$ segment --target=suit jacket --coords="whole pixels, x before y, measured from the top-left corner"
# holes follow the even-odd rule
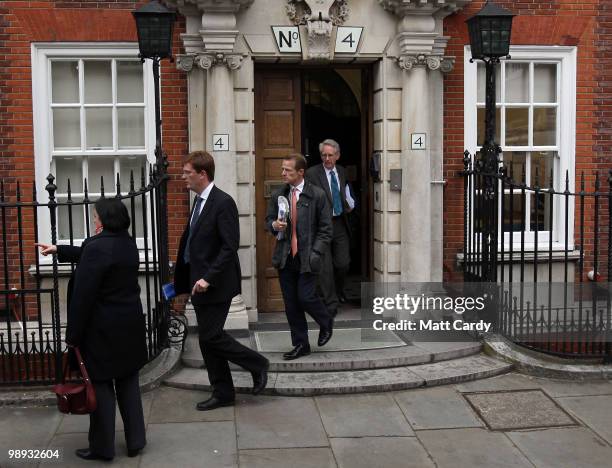
[[[301,260],[300,267],[300,273],[318,273],[321,267],[321,256],[327,249],[331,241],[332,235],[331,208],[322,190],[306,180],[302,192],[297,203],[298,217],[297,229],[298,245],[298,252]],[[278,269],[284,268],[291,246],[292,225],[289,217],[284,238],[277,241],[273,255],[272,264]],[[290,201],[290,187],[287,183],[283,188],[273,194],[268,205],[266,220],[266,226],[271,233],[275,235],[278,233],[272,228],[272,224],[278,217],[278,196],[283,195]]]
[[[206,280],[210,285],[206,292],[196,294],[192,296],[192,304],[198,305],[224,302],[241,293],[241,272],[238,255],[239,241],[239,221],[237,207],[232,197],[214,185],[194,226],[189,247],[190,264],[184,263],[184,254],[189,233],[191,216],[189,218],[184,232],[180,241],[174,279],[176,294],[190,293],[195,283],[200,279]]]
[[[146,333],[145,320],[140,299],[140,287],[138,282],[139,256],[136,244],[127,231],[113,232],[104,231],[99,234],[86,239],[80,247],[58,246],[58,260],[62,262],[78,262],[70,289],[66,338],[67,342],[80,347],[88,371],[92,380],[108,380],[129,375],[141,368],[147,361]]]
[[[327,197],[328,201],[333,213],[333,202],[330,187],[325,169],[323,164],[319,164],[310,168],[306,172],[306,179],[324,191]],[[351,232],[349,219],[348,215],[351,210],[346,199],[346,176],[344,167],[336,164],[335,168],[337,169],[340,194],[343,210],[341,215],[347,231],[350,237]]]

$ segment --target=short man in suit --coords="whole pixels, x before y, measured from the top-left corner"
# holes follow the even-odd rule
[[[316,293],[317,275],[321,267],[322,257],[331,239],[331,211],[324,192],[303,178],[307,165],[305,158],[299,154],[291,154],[282,161],[282,175],[287,185],[272,195],[267,211],[266,224],[271,233],[277,236],[277,241],[273,256],[272,263],[279,271],[279,279],[285,305],[285,310],[290,328],[293,349],[283,355],[285,360],[292,360],[310,354],[310,347],[305,312],[312,316],[320,328],[318,346],[323,346],[331,339],[333,328],[333,319]],[[281,195],[288,199],[290,208],[289,217],[286,221],[279,218],[278,199]]]
[[[205,151],[197,151],[189,154],[184,166],[182,178],[186,183],[188,189],[194,191],[197,195],[188,223],[180,241],[174,281],[177,294],[190,293],[198,324],[199,342],[208,373],[212,391],[211,398],[197,404],[197,409],[203,411],[234,404],[235,392],[228,361],[235,363],[251,372],[253,379],[253,394],[259,394],[266,386],[269,361],[259,353],[241,344],[223,330],[233,297],[241,293],[241,271],[237,252],[239,247],[239,223],[237,207],[233,199],[214,184],[215,165],[213,157]]]
[[[332,240],[329,248],[325,255],[323,266],[321,271],[319,285],[325,304],[332,315],[336,315],[339,302],[347,302],[343,291],[345,278],[350,264],[350,229],[348,215],[356,205],[350,194],[350,190],[347,184],[345,169],[336,163],[340,157],[340,145],[332,139],[325,139],[319,146],[322,163],[308,169],[306,173],[306,179],[323,190],[332,208]]]

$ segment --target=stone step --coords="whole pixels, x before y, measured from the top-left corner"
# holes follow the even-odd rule
[[[476,354],[481,351],[483,345],[479,342],[420,342],[413,344],[380,348],[329,351],[325,348],[313,347],[310,355],[291,361],[282,360],[282,352],[266,352],[262,353],[270,360],[270,372],[321,372],[374,369],[416,365],[460,358]],[[189,335],[186,341],[182,359],[183,365],[190,368],[202,368],[204,363],[196,335]],[[247,346],[252,347],[252,341],[248,338],[238,340]],[[240,367],[230,364],[232,370],[242,370]]]
[[[511,365],[482,354],[447,361],[409,366],[378,369],[316,372],[270,372],[268,386],[264,393],[273,395],[302,396],[391,391],[463,382],[489,377],[511,371]],[[206,371],[202,369],[182,368],[163,383],[171,387],[209,391],[210,385]],[[232,373],[236,390],[241,393],[250,392],[252,385],[252,378],[249,372],[233,371]]]

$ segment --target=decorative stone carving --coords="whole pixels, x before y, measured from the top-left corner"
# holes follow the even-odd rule
[[[454,0],[450,1],[438,0],[378,0],[379,4],[386,10],[391,12],[399,16],[404,16],[413,13],[437,13],[442,10],[447,15],[454,13],[473,0]]]
[[[432,56],[420,55],[416,56],[412,55],[403,55],[398,58],[398,65],[401,69],[409,71],[418,66],[426,67],[430,70],[434,71],[439,69],[444,72],[451,71],[454,63],[454,58],[451,62],[451,57]]]
[[[192,70],[195,60],[195,56],[190,54],[185,54],[183,55],[178,55],[176,58],[177,69],[182,70],[180,71],[188,72]]]
[[[191,71],[194,65],[205,70],[209,70],[212,66],[221,65],[226,65],[231,71],[240,68],[243,60],[243,56],[239,54],[207,53],[200,54],[186,54],[177,56],[177,69],[187,72]]]
[[[330,20],[333,26],[343,25],[349,14],[348,0],[287,0],[286,10],[291,21],[296,25],[305,25],[310,20],[314,21],[319,20],[319,11],[323,20]]]
[[[448,73],[452,71],[454,67],[455,59],[455,57],[449,56],[446,56],[442,57],[440,69],[442,73]]]
[[[243,9],[250,7],[254,0],[163,0],[167,5],[176,7],[182,14],[191,14],[194,8],[197,8],[200,12],[204,12],[208,10],[212,11],[237,12]]]
[[[348,0],[289,0],[286,6],[288,15],[292,22],[297,25],[305,24],[308,36],[308,59],[319,60],[331,59],[330,48],[331,34],[334,26],[343,24],[349,15]]]

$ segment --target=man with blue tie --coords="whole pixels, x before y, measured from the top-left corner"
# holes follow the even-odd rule
[[[180,243],[174,279],[176,294],[190,293],[198,324],[199,342],[213,392],[210,398],[197,404],[196,408],[201,411],[211,410],[219,407],[234,405],[235,391],[228,361],[236,364],[251,372],[253,380],[253,394],[259,394],[267,385],[268,360],[259,353],[239,343],[223,329],[233,297],[241,293],[241,270],[238,256],[239,240],[239,222],[237,206],[231,196],[214,185],[215,165],[213,157],[205,151],[195,151],[190,154],[184,164],[182,179],[186,182],[187,188],[196,193],[195,203]]]
[[[346,176],[344,168],[337,164],[340,154],[340,146],[335,140],[327,139],[319,144],[319,149],[322,163],[308,169],[306,173],[307,180],[324,190],[333,209],[332,225],[333,231],[332,241],[328,250],[325,254],[319,281],[319,287],[328,311],[335,317],[339,302],[345,303],[344,286],[345,277],[350,265],[350,231],[348,215],[355,205],[346,181]]]

